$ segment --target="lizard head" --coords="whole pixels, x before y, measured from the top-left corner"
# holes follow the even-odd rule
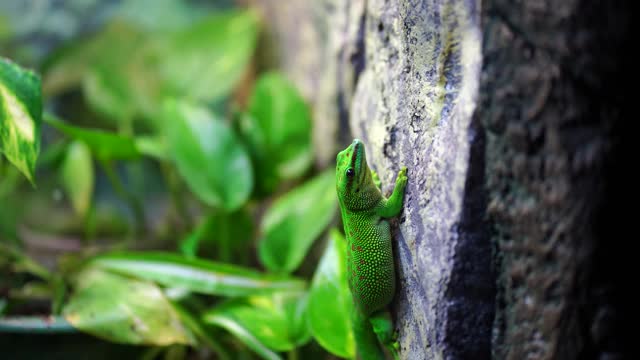
[[[358,196],[358,194],[370,180],[370,171],[367,164],[364,145],[359,139],[354,139],[354,141],[344,150],[337,155],[336,162],[336,185],[339,199],[344,202],[351,197]]]

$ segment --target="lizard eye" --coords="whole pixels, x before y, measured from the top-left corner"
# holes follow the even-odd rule
[[[354,170],[351,168],[350,168],[346,170],[346,176],[349,177],[353,177],[355,174]]]

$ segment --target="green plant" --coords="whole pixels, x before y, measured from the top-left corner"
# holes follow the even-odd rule
[[[159,351],[176,352],[176,346],[207,347],[220,358],[233,358],[230,352],[252,353],[266,359],[279,359],[284,351],[294,358],[313,338],[321,347],[338,356],[353,357],[354,346],[349,323],[350,304],[344,266],[344,240],[338,231],[326,231],[336,219],[337,205],[333,171],[313,172],[310,110],[296,89],[277,71],[258,75],[245,107],[233,92],[248,81],[260,25],[255,12],[225,10],[165,29],[150,29],[134,22],[114,21],[93,36],[60,49],[45,61],[41,71],[43,92],[48,104],[43,116],[40,76],[5,59],[0,59],[0,152],[14,167],[0,159],[0,316],[0,330],[24,326],[10,318],[35,299],[46,300],[50,314],[63,316],[74,328],[112,342],[151,346],[151,356]],[[63,236],[62,242],[74,244],[74,254],[52,256],[58,263],[51,271],[32,259],[24,245],[32,236]],[[328,233],[327,247],[320,255],[312,251],[314,242]],[[63,94],[80,93],[80,103],[65,101]],[[35,186],[24,186],[20,173]],[[64,197],[51,199],[62,188]]]

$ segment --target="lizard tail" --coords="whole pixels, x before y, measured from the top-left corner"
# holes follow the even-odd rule
[[[378,339],[368,318],[361,314],[358,310],[354,309],[352,316],[352,322],[357,351],[357,358],[363,360],[385,360],[386,358]]]

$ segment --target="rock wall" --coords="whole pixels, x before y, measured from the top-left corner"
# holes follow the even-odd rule
[[[612,236],[622,222],[606,213],[615,209],[612,187],[619,165],[613,162],[619,154],[619,133],[626,99],[620,85],[625,82],[623,65],[626,30],[630,25],[629,10],[623,2],[606,2],[571,0],[522,1],[488,0],[483,2],[483,70],[477,114],[487,129],[486,186],[488,190],[488,216],[491,226],[492,240],[496,246],[497,282],[499,286],[493,344],[494,359],[607,359],[622,355],[620,327],[613,323],[623,315],[612,294],[620,289],[615,285],[623,275],[615,263],[626,256],[614,259],[628,248],[624,241]]]
[[[474,117],[481,61],[481,39],[478,1],[362,1],[329,0],[312,2],[298,1],[288,2],[285,10],[277,1],[257,2],[270,26],[271,37],[282,68],[304,89],[314,107],[316,144],[321,164],[331,163],[337,151],[355,136],[365,141],[369,164],[379,173],[385,191],[391,191],[397,171],[402,164],[409,168],[409,179],[404,212],[396,227],[399,288],[392,308],[399,332],[402,357],[408,359],[466,358],[482,359],[489,357],[494,303],[494,284],[491,266],[491,246],[484,222],[484,133]]]
[[[623,2],[600,2],[593,0],[543,0],[539,1],[477,0],[340,0],[297,1],[257,0],[253,2],[262,9],[279,65],[302,88],[315,110],[315,143],[320,165],[331,164],[336,152],[356,136],[365,141],[370,165],[380,174],[385,192],[391,190],[396,173],[402,164],[410,169],[404,213],[395,224],[399,288],[392,308],[399,331],[403,359],[619,359],[629,344],[622,320],[630,306],[624,291],[629,265],[630,249],[622,229],[632,230],[621,208],[629,185],[625,180],[628,133],[621,119],[631,116],[628,93],[620,90],[629,80],[631,60],[622,51],[630,45],[630,6]]]
[[[396,236],[400,286],[394,306],[403,356],[408,359],[457,358],[488,359],[490,352],[490,333],[494,302],[490,244],[483,222],[484,211],[483,178],[483,134],[473,116],[477,97],[481,55],[478,3],[474,1],[410,1],[402,2],[368,1],[364,26],[364,66],[357,83],[351,106],[350,119],[352,134],[364,140],[367,146],[369,162],[380,175],[385,189],[390,191],[396,171],[403,164],[409,168],[409,182],[404,211]]]

